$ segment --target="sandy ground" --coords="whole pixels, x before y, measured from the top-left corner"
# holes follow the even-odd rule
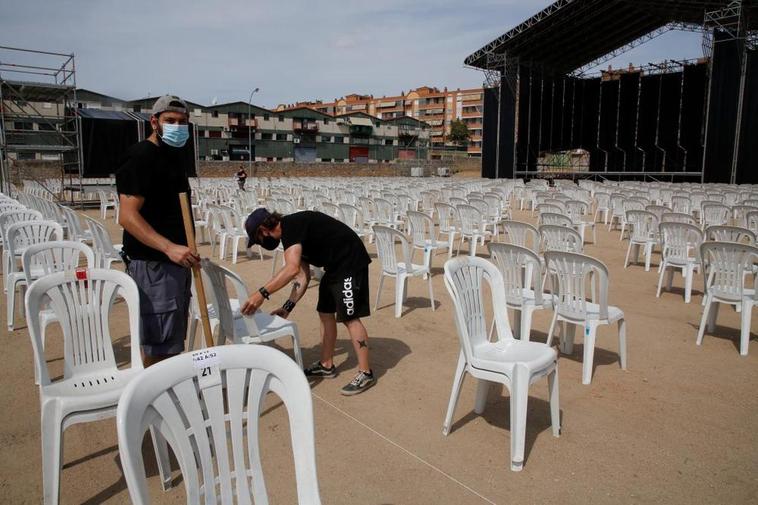
[[[618,233],[598,228],[598,244],[587,244],[586,252],[603,260],[610,269],[610,303],[624,310],[628,323],[629,371],[619,369],[616,327],[601,327],[595,354],[595,371],[591,386],[581,385],[581,331],[572,355],[559,356],[562,433],[559,439],[551,436],[546,382],[535,383],[530,390],[525,470],[519,474],[509,471],[509,403],[506,389],[492,387],[484,415],[473,414],[474,380],[465,381],[450,436],[443,436],[441,429],[459,349],[449,298],[442,279],[443,254],[434,257],[434,288],[436,311],[431,311],[426,282],[411,279],[408,304],[400,320],[393,317],[393,281],[386,282],[378,310],[365,321],[369,333],[372,363],[379,382],[372,390],[353,398],[342,397],[338,390],[351,379],[357,365],[346,332],[341,327],[336,359],[341,376],[313,385],[318,473],[323,504],[392,504],[567,503],[758,504],[758,347],[755,336],[758,327],[758,310],[754,314],[750,356],[738,356],[739,317],[732,309],[722,308],[715,336],[707,334],[702,347],[694,345],[701,310],[702,277],[697,277],[692,304],[683,303],[681,277],[675,277],[675,290],[655,299],[657,274],[639,265],[622,268],[627,243],[618,241]],[[12,504],[41,503],[40,430],[38,392],[34,384],[30,341],[21,315],[16,316],[17,331],[2,330],[1,343],[5,351],[0,429],[0,502]],[[74,426],[65,431],[62,477],[62,503],[129,503],[128,494],[120,469],[114,419]],[[273,398],[261,420],[264,463],[272,505],[296,502],[287,420],[282,406]],[[313,287],[291,316],[299,325],[306,363],[318,358],[319,333],[315,310],[317,292]],[[176,471],[175,487],[165,493],[160,490],[148,442],[145,451],[153,503],[185,503],[184,488]],[[233,267],[255,288],[270,276],[271,259],[243,258]],[[53,375],[61,374],[62,348],[57,328],[49,331],[47,355]],[[119,356],[128,356],[128,333],[120,306],[113,321]],[[551,314],[543,310],[535,314],[532,339],[544,342]],[[372,302],[378,282],[379,262],[371,264]],[[278,308],[287,294],[279,292],[263,308]],[[120,232],[111,217],[106,223],[119,243]],[[516,212],[515,219],[533,220],[528,214]]]

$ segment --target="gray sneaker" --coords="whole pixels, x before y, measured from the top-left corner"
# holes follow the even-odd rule
[[[333,378],[337,376],[336,368],[333,364],[331,368],[325,368],[319,360],[309,367],[304,369],[304,374],[309,378]]]
[[[375,384],[375,380],[374,375],[372,371],[367,372],[359,370],[354,379],[341,390],[341,394],[347,396],[355,395],[361,393]]]

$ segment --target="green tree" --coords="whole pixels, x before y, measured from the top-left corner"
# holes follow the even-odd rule
[[[447,138],[452,142],[453,142],[460,146],[467,145],[470,137],[470,133],[467,126],[463,121],[459,120],[453,120],[450,125],[450,133]]]

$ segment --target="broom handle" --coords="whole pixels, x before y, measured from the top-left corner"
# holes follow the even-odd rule
[[[210,347],[214,346],[213,338],[211,329],[203,283],[199,264],[194,264],[192,268],[202,325],[205,338],[206,347]],[[186,237],[188,245],[193,254],[197,255],[197,248],[195,239],[193,223],[190,205],[187,193],[181,192],[179,196]]]

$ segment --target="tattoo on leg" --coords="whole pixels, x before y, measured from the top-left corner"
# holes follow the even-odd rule
[[[294,289],[298,290],[301,286],[301,283],[297,281],[296,280],[293,284]]]
[[[358,341],[359,345],[359,348],[368,348],[367,344],[365,340],[360,340]]]

